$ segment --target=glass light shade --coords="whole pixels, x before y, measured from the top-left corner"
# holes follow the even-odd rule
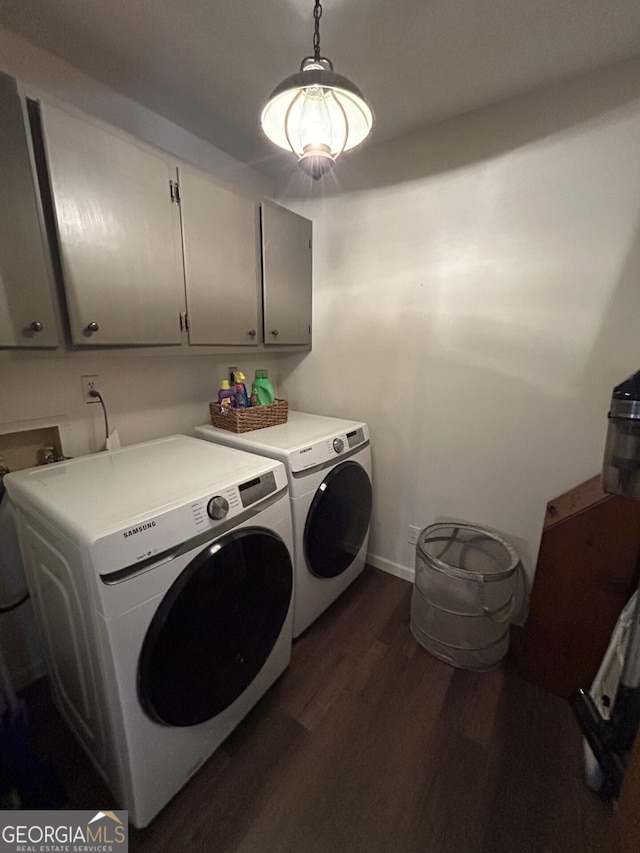
[[[315,61],[301,71],[288,77],[275,89],[263,111],[261,120],[263,131],[273,143],[286,150],[292,151],[298,156],[301,168],[316,178],[332,167],[336,159],[343,151],[352,149],[363,141],[370,133],[373,123],[373,115],[361,92],[346,78],[324,67]],[[315,174],[320,165],[323,171]]]

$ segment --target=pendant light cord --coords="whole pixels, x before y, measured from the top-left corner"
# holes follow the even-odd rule
[[[316,0],[314,10],[314,17],[315,21],[313,41],[314,53],[314,59],[318,61],[321,57],[320,50],[320,32],[319,27],[322,14],[322,7],[319,0]]]

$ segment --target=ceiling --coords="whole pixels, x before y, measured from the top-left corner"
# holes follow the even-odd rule
[[[640,54],[640,0],[324,0],[320,31],[322,54],[332,59],[336,71],[350,78],[365,94],[377,118],[369,145],[400,136],[446,119]],[[313,52],[313,0],[72,0],[1,0],[0,24],[18,33],[90,75],[267,174],[274,174],[288,157],[265,140],[258,125],[265,98],[282,79],[297,70],[303,57]]]

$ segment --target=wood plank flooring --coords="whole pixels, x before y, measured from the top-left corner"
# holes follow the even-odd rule
[[[432,658],[412,637],[409,628],[410,584],[369,567],[346,592],[294,645],[291,667],[200,771],[146,830],[131,830],[130,850],[138,853],[175,853],[189,850],[210,853],[534,853],[595,853],[617,850],[614,810],[584,785],[581,738],[568,703],[519,679],[508,667],[482,674],[454,669]],[[40,748],[56,762],[75,809],[117,806],[74,742],[43,692],[34,689],[28,697],[31,726]]]

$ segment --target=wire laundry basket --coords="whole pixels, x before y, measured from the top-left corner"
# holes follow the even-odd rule
[[[451,523],[437,523],[424,528],[419,536],[416,549],[416,572],[411,604],[411,630],[416,640],[434,656],[456,667],[481,671],[492,669],[501,664],[509,649],[509,625],[520,613],[524,587],[524,574],[521,561],[513,546],[494,531],[476,525]],[[519,579],[523,589],[518,591]]]

